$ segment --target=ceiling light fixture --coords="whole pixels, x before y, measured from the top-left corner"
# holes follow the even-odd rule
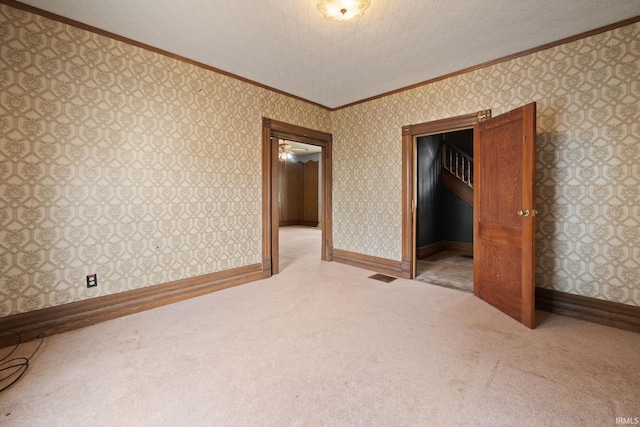
[[[317,5],[318,10],[322,13],[325,18],[329,20],[346,22],[356,19],[362,16],[370,4],[370,0],[318,0]]]
[[[306,152],[309,149],[302,147],[298,146],[294,146],[292,142],[284,140],[279,140],[279,144],[278,159],[281,161],[285,161],[292,158],[294,155]]]

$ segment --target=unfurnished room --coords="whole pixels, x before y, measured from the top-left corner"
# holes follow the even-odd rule
[[[638,0],[513,1],[393,0],[0,0],[0,426],[605,426],[640,425],[640,4]]]

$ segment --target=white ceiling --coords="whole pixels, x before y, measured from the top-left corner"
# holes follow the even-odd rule
[[[303,156],[319,153],[323,150],[320,146],[316,146],[298,142],[289,140],[286,140],[285,143],[291,146],[296,156]]]
[[[20,2],[162,49],[331,108],[337,107],[411,85],[640,15],[640,0],[373,0],[364,17],[349,23],[326,21],[317,10],[315,0],[22,0]]]

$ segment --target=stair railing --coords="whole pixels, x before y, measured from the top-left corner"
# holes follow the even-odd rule
[[[455,176],[464,183],[473,189],[473,158],[455,147],[449,145],[444,142],[442,148],[442,154],[443,168]]]

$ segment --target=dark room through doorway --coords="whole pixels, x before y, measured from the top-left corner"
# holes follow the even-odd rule
[[[416,229],[415,233],[416,275],[414,279],[428,283],[473,292],[473,128],[416,137]]]

